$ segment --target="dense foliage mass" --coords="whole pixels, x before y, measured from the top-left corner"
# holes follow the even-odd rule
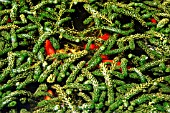
[[[170,21],[170,0],[71,0],[1,0],[0,5],[0,96],[0,112],[5,113],[93,113],[141,113],[170,112]]]

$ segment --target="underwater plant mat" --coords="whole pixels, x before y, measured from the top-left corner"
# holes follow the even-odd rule
[[[170,0],[71,0],[0,0],[0,91],[0,113],[142,113],[170,113]]]

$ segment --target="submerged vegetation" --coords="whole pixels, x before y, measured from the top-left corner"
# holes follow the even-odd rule
[[[143,112],[147,113],[151,113],[155,111],[161,113],[170,112],[170,21],[170,0],[71,0],[4,0],[0,2],[0,93],[0,112],[5,113],[82,113],[105,113],[139,113]]]

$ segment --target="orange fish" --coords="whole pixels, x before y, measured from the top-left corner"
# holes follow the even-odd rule
[[[48,96],[46,96],[45,95],[44,100],[50,100],[52,98]],[[54,95],[52,91],[53,90],[48,90],[47,92],[52,95]]]
[[[107,33],[105,33],[105,34],[99,37],[100,38],[104,40],[109,40],[107,39],[111,36]]]
[[[93,50],[99,48],[99,47],[94,44],[91,44],[90,46],[90,50]],[[84,47],[85,50],[86,48],[87,43]]]
[[[45,50],[47,55],[50,55],[55,54],[55,50],[52,45],[50,41],[50,40],[47,39],[45,42]]]

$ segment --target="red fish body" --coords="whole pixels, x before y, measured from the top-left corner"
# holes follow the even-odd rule
[[[50,41],[51,40],[46,40],[45,43],[45,50],[47,55],[50,55],[55,54],[55,50],[52,45]]]

